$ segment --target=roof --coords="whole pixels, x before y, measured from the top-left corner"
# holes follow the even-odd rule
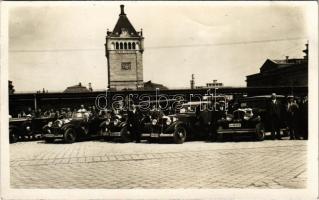
[[[148,82],[144,82],[144,89],[148,90],[146,89],[152,90],[158,88],[161,90],[165,90],[169,89],[165,86],[161,84],[150,82],[152,81],[146,81]]]
[[[82,84],[78,84],[73,86],[67,87],[64,91],[64,93],[77,93],[86,92],[90,92],[90,90],[89,90],[84,86],[80,85]]]
[[[260,69],[260,72],[263,72],[275,70],[281,68],[289,67],[299,65],[307,62],[308,61],[304,59],[300,59],[294,58],[293,59],[277,60],[267,59]]]
[[[121,12],[119,16],[119,18],[113,30],[110,34],[110,36],[114,37],[118,37],[124,32],[122,31],[127,31],[127,33],[131,36],[135,37],[139,37],[139,35],[136,31],[132,24],[131,24],[124,11],[124,5],[121,5]]]

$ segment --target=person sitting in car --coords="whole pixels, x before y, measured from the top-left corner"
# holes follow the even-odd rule
[[[164,115],[163,111],[159,108],[156,108],[156,107],[154,104],[150,112],[150,115],[152,119],[158,119],[164,116]]]
[[[87,111],[84,106],[83,103],[80,107],[81,108],[77,111],[79,112],[83,112],[81,113],[87,112]]]
[[[66,110],[66,118],[72,118],[72,112],[70,108],[68,107]]]

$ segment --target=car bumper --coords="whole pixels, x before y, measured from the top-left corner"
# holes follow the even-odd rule
[[[234,134],[249,133],[255,133],[256,131],[256,129],[252,128],[248,128],[244,129],[243,128],[239,129],[227,129],[217,130],[217,134]]]
[[[45,135],[44,133],[42,137],[45,138],[49,138],[60,139],[64,137],[64,135],[62,134],[55,134],[45,133]]]
[[[164,137],[162,138],[168,137],[172,137],[175,135],[172,133],[142,133],[141,136],[147,138],[160,138]]]
[[[48,128],[50,129],[46,129],[44,133],[42,134],[42,138],[54,138],[59,139],[64,138],[64,135],[62,130],[60,129],[52,128]]]

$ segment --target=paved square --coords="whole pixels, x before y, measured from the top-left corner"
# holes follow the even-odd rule
[[[221,142],[212,143],[195,141],[182,144],[118,143],[113,143],[101,141],[88,141],[71,144],[56,143],[52,144],[47,144],[42,141],[23,142],[10,144],[10,158],[11,188],[95,188],[112,189],[121,188],[125,189],[134,188],[157,188],[161,189],[168,188],[290,188],[305,188],[307,179],[306,172],[307,141],[297,140],[293,141],[287,140],[274,141],[266,140],[262,142]]]

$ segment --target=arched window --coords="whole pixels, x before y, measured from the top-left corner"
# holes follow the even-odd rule
[[[135,49],[135,43],[132,43],[132,49]]]
[[[124,45],[124,49],[127,49],[127,43],[125,41]]]
[[[131,43],[129,41],[128,45],[128,49],[131,49]]]
[[[123,43],[121,41],[120,45],[120,49],[123,49]]]
[[[116,49],[119,49],[119,44],[120,43],[116,42]]]

